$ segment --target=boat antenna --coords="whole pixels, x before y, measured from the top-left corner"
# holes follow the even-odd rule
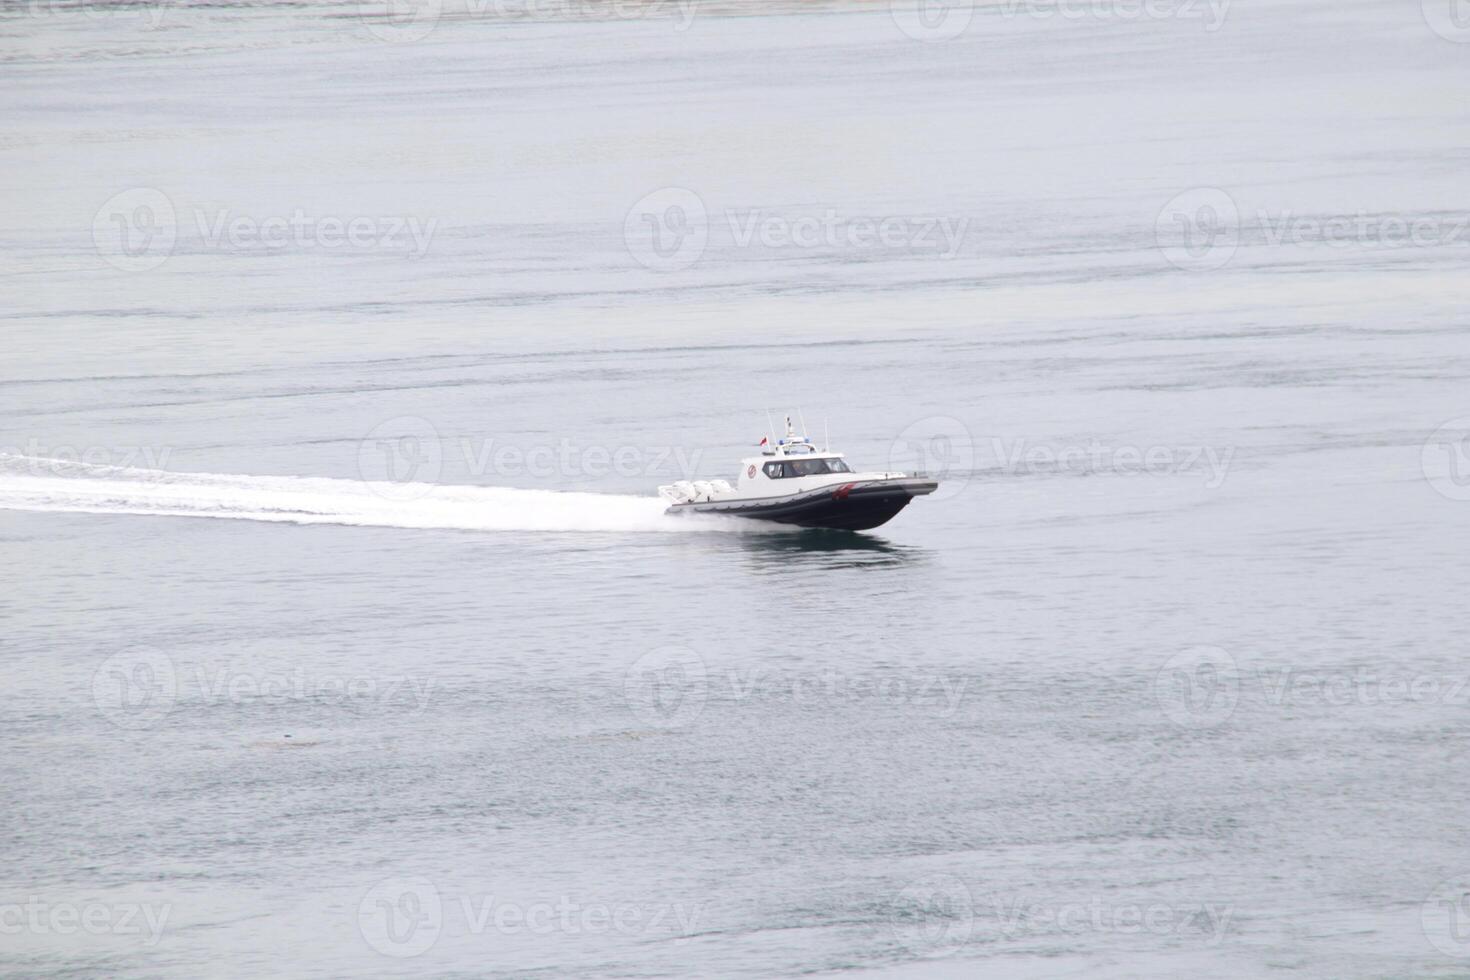
[[[799,406],[798,409],[798,418],[801,426],[802,436],[805,437],[808,431],[804,420],[804,416]]]
[[[828,427],[828,421],[826,417],[824,417],[824,452],[830,452],[830,439]]]
[[[768,408],[764,411],[767,417],[768,429],[767,435],[770,448],[774,449],[776,442],[776,438],[774,434],[774,426]]]

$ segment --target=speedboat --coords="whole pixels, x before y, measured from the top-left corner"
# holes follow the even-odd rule
[[[884,472],[853,472],[842,453],[817,448],[807,436],[796,433],[788,416],[785,436],[772,443],[769,437],[761,439],[762,455],[743,459],[736,487],[724,480],[679,481],[659,488],[660,495],[670,503],[667,514],[721,514],[814,528],[865,530],[887,523],[915,497],[930,494],[938,487],[938,481],[923,474]]]

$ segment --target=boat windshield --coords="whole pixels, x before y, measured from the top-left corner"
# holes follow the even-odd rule
[[[799,477],[835,473],[847,473],[851,471],[843,459],[796,459],[767,463],[764,468],[766,475],[772,479]]]

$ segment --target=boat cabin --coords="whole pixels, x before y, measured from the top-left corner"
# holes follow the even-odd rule
[[[832,475],[851,474],[851,470],[841,453],[818,449],[807,436],[796,436],[788,424],[787,436],[764,448],[761,456],[743,459],[739,482],[741,491],[762,491],[767,494],[792,493],[811,485],[832,482]],[[801,485],[788,482],[793,480],[802,480]],[[823,477],[827,479],[807,480],[812,477]]]

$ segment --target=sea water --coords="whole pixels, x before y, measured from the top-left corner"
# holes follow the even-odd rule
[[[0,733],[0,972],[18,976],[770,976],[819,973],[979,976],[1455,976],[1470,968],[1463,915],[1470,850],[1465,639],[1467,285],[1465,39],[1436,4],[1272,2],[1209,5],[565,4],[11,5],[0,18],[4,299],[0,306]],[[879,530],[846,536],[664,515],[655,487],[681,478],[727,478],[787,416],[862,468],[929,469],[943,484]]]

